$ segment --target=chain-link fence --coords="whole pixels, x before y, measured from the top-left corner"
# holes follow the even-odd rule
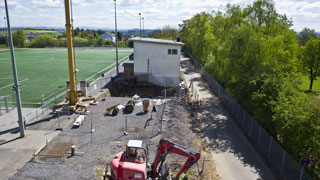
[[[91,97],[97,94],[103,90],[108,82],[110,81],[112,77],[110,73],[110,76],[106,77],[106,76],[100,78],[93,82],[89,84],[87,84],[87,94],[85,94],[89,97]]]
[[[4,114],[9,112],[14,109],[14,107],[11,102],[12,102],[11,97],[12,96],[8,95],[6,96],[0,96],[0,116]]]
[[[51,112],[54,105],[60,103],[58,102],[64,101],[62,100],[66,97],[66,93],[67,92],[63,91],[58,94],[57,94],[46,101],[42,101],[41,103],[42,105],[38,108],[35,109],[29,113],[23,116],[23,119],[25,123],[29,123],[34,121],[39,120],[44,116],[50,113]]]
[[[233,116],[238,123],[252,140],[263,154],[272,164],[278,171],[283,178],[288,179],[310,180],[312,179],[308,174],[304,172],[304,168],[289,154],[282,147],[256,120],[233,98],[229,95],[223,87],[203,68],[201,68],[202,77],[206,80],[210,87],[220,99],[227,109]],[[189,57],[196,66],[198,66],[197,60],[193,57],[191,53],[185,50],[185,54]]]

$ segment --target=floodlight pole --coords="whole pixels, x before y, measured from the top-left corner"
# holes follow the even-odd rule
[[[142,17],[143,25],[143,29],[142,34],[143,32],[143,38],[144,36],[144,17]]]
[[[116,8],[116,0],[114,0],[115,8],[115,27],[116,41],[116,75],[118,75],[119,71],[118,65],[119,67],[118,60],[118,38],[117,27],[117,23]]]
[[[25,131],[24,123],[22,118],[21,103],[19,86],[15,60],[14,49],[12,40],[12,36],[11,32],[9,16],[8,9],[7,0],[4,0],[5,3],[6,15],[8,30],[8,39],[10,47],[11,56],[13,73],[14,80],[14,84],[13,89],[15,90],[16,96],[16,100],[18,116],[18,120],[20,133],[20,137],[24,137],[25,135],[24,129]]]
[[[4,23],[6,30],[7,28],[6,17],[4,17]],[[7,41],[7,45],[9,49],[10,46],[9,46],[8,33],[7,35],[7,39],[6,37]]]
[[[139,13],[140,19],[140,32],[139,36],[141,37],[141,13]]]

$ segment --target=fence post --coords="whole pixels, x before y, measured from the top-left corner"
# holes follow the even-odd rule
[[[43,111],[43,106],[44,104],[42,99],[41,101],[41,108],[42,114],[41,112],[42,116],[44,112]]]
[[[62,129],[61,127],[60,120],[59,110],[57,114],[58,116],[58,121],[59,127],[57,128]]]
[[[260,144],[261,132],[261,127],[260,125],[259,132],[258,143],[258,147]]]
[[[57,98],[55,94],[55,102],[54,100],[55,104],[57,104]]]
[[[6,113],[10,112],[9,111],[8,104],[7,96],[5,96],[5,101]]]
[[[37,119],[38,121],[38,112],[36,108],[36,113]]]
[[[240,107],[239,103],[237,103],[238,105],[238,109],[236,117],[236,120],[238,120],[239,115],[239,111]]]
[[[299,180],[303,180],[302,179],[304,172],[304,166],[303,166],[300,171],[300,176]]]
[[[232,103],[232,114],[235,115],[235,108],[234,110],[235,105],[234,101],[236,100],[233,100]]]
[[[93,131],[94,133],[93,124],[93,114],[91,111],[91,132],[90,130],[91,138],[91,143],[93,139]]]
[[[283,150],[283,156],[281,166],[280,174],[282,174],[284,166],[285,156],[285,150]]]
[[[245,128],[245,111],[243,111],[243,128]]]
[[[124,135],[128,135],[127,124],[127,116],[125,116],[125,128]]]
[[[24,119],[23,123],[24,121],[24,127],[26,131],[26,126],[27,128],[26,124],[27,126],[26,122],[27,124],[26,119],[24,115],[23,119]]]
[[[164,115],[166,107],[166,102],[163,103],[163,104],[161,116],[160,128],[160,132],[162,133],[163,127],[163,123]]]
[[[272,136],[270,136],[269,146],[268,153],[268,158],[270,159],[271,150],[272,142]]]
[[[100,92],[102,92],[103,87],[102,78],[100,80],[101,84],[101,88]]]
[[[251,117],[251,121],[250,134],[252,137],[253,124],[253,119],[254,121],[253,117]]]

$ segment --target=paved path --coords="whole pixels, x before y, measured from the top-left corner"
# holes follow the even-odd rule
[[[56,136],[60,132],[56,131],[51,131],[31,130],[27,130],[24,138],[19,138],[20,134],[18,133],[9,133],[1,135],[0,138],[6,139],[6,143],[0,145],[0,157],[1,161],[0,166],[0,180],[5,180],[15,174],[17,170],[23,167],[23,165],[31,159],[34,152],[38,150],[45,145],[46,141],[51,139]]]
[[[18,120],[17,110],[15,107],[15,109],[11,111],[0,116],[0,135],[6,133],[7,133],[13,130],[18,128],[19,127]],[[22,108],[22,115],[24,116],[31,112],[35,110],[34,108]]]
[[[189,59],[182,57],[181,62],[182,69],[184,72],[185,79],[189,87],[191,78],[192,79],[194,87],[198,93],[201,100],[203,100],[204,104],[201,120],[201,131],[208,140],[212,150],[213,159],[214,159],[219,176],[224,180],[248,180],[265,179],[270,180],[277,179],[247,139],[220,103],[218,98],[213,94],[208,86],[201,77],[200,73],[194,67]]]

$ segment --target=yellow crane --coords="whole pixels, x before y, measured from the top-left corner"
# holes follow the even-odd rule
[[[65,4],[66,30],[67,41],[68,57],[68,61],[69,77],[70,87],[67,91],[66,103],[58,104],[54,105],[53,111],[55,112],[56,109],[63,107],[66,109],[69,108],[69,110],[74,111],[79,107],[80,107],[84,108],[85,112],[87,110],[87,106],[83,104],[82,103],[82,102],[87,101],[94,101],[95,104],[96,102],[95,98],[80,98],[82,95],[80,91],[77,91],[76,72],[75,65],[75,61],[73,49],[73,25],[71,24],[70,7],[70,1],[72,0],[64,0]]]

